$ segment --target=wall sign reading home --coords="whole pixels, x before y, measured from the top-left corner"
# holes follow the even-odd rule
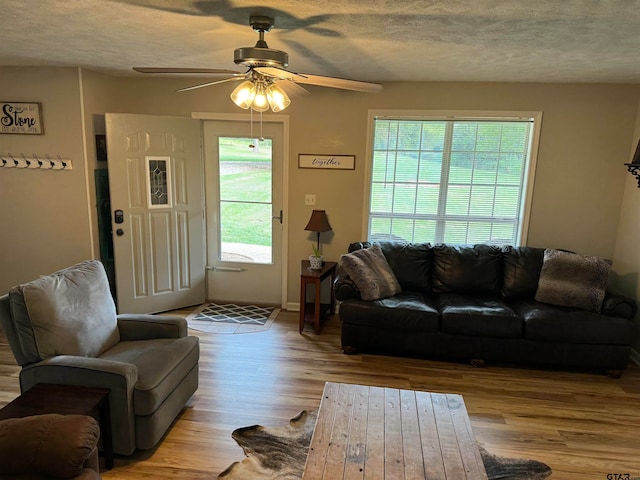
[[[298,164],[299,168],[328,169],[340,169],[355,170],[355,155],[327,155],[305,154],[298,154]]]
[[[41,103],[7,102],[0,102],[0,133],[5,134],[33,134],[38,135],[43,134],[43,127],[41,117]]]

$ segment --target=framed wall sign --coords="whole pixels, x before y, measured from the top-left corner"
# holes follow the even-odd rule
[[[11,102],[0,102],[0,134],[27,134],[40,135],[44,133],[41,115],[41,103]]]
[[[355,155],[330,155],[308,154],[298,154],[298,168],[323,169],[332,169],[355,170]]]

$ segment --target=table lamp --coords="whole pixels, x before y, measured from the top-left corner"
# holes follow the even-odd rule
[[[317,233],[317,248],[318,254],[320,251],[320,233],[322,232],[331,231],[332,229],[329,223],[325,210],[313,210],[311,216],[308,223],[304,229],[308,231],[312,231]]]

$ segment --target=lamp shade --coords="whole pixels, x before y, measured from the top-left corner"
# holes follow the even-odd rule
[[[273,82],[266,90],[267,98],[273,112],[276,113],[282,111],[290,105],[291,101],[284,90],[279,86]]]
[[[313,210],[311,217],[305,229],[305,230],[309,231],[318,232],[323,232],[332,230],[327,217],[325,210]]]
[[[235,104],[241,108],[246,109],[250,108],[254,99],[256,95],[256,88],[253,82],[249,81],[244,81],[237,87],[233,91],[230,96],[232,100]]]

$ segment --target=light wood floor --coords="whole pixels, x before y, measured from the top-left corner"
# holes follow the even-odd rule
[[[338,318],[330,318],[318,337],[308,324],[303,335],[298,334],[298,312],[282,312],[268,331],[248,334],[199,334],[201,348],[199,389],[159,446],[154,450],[136,453],[133,457],[116,457],[114,470],[102,473],[104,479],[213,479],[231,463],[243,459],[243,453],[230,436],[235,428],[254,424],[281,425],[301,410],[318,408],[324,382],[333,381],[463,394],[476,438],[490,451],[502,455],[534,458],[546,462],[554,469],[553,479],[606,479],[608,473],[629,473],[630,478],[640,477],[640,367],[633,365],[617,380],[592,372],[568,372],[494,366],[478,369],[466,364],[366,355],[345,356],[340,350]],[[0,407],[19,395],[18,368],[4,337],[0,336]]]

